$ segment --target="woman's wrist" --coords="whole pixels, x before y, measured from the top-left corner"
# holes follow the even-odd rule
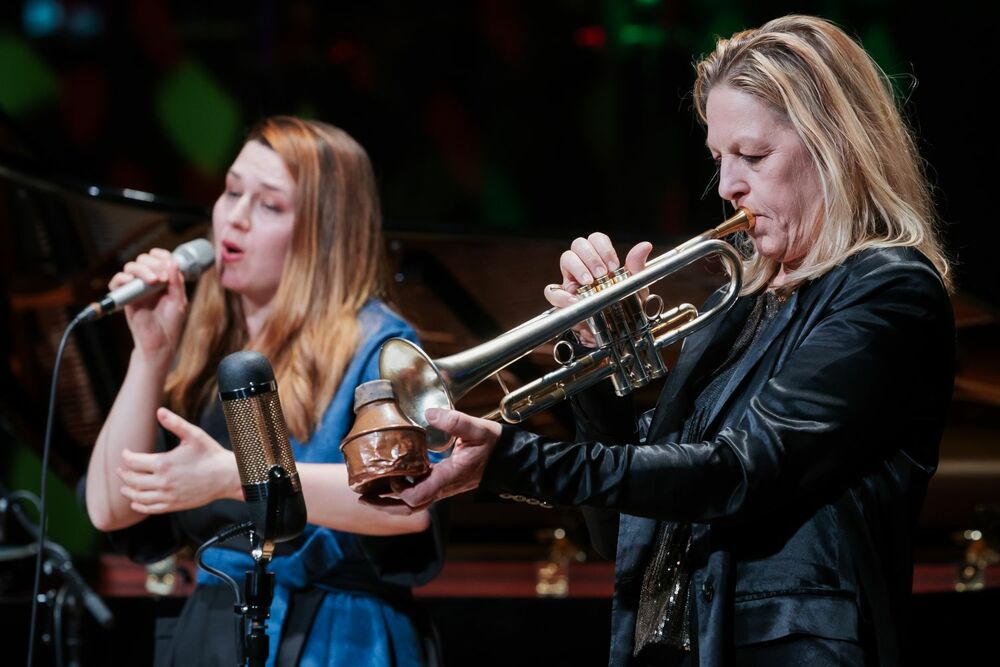
[[[220,479],[225,480],[221,497],[227,499],[240,501],[244,500],[242,485],[236,460],[234,453],[228,450],[223,450],[219,457],[221,463],[220,470]]]
[[[133,348],[130,359],[130,369],[159,378],[165,379],[169,371],[171,363],[173,359],[173,353],[169,351],[146,352],[137,346]]]

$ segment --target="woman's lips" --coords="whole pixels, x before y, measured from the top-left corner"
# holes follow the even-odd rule
[[[242,248],[235,244],[224,241],[222,244],[221,253],[220,253],[222,261],[225,264],[236,262],[242,259],[243,253]]]

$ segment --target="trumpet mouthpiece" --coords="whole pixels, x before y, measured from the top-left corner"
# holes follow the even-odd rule
[[[741,207],[735,214],[713,229],[713,238],[722,238],[741,231],[747,231],[753,228],[755,222],[755,218],[752,212],[745,207]]]

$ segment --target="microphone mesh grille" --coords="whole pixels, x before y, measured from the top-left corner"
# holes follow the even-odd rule
[[[223,408],[238,466],[241,482],[244,486],[267,482],[269,468],[279,464],[297,481],[297,472],[277,391],[271,391],[247,398],[223,400]]]

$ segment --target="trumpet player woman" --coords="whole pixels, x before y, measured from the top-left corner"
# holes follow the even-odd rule
[[[439,571],[443,549],[436,509],[401,518],[361,506],[349,486],[339,443],[352,424],[355,386],[377,377],[378,349],[389,336],[415,339],[415,333],[381,298],[386,273],[380,213],[373,171],[366,151],[344,131],[325,123],[275,115],[257,124],[230,168],[212,216],[216,264],[202,278],[189,305],[176,261],[165,250],[154,250],[129,263],[110,281],[112,290],[136,277],[167,289],[125,308],[135,345],[126,378],[95,444],[86,478],[86,506],[94,526],[111,534],[112,542],[138,562],[153,562],[188,544],[198,547],[221,529],[249,519],[215,381],[218,364],[229,353],[248,348],[262,352],[273,364],[310,522],[300,537],[278,545],[269,566],[276,583],[267,629],[271,641],[267,667],[356,665],[417,666],[436,660],[420,630],[422,617],[410,598],[409,587],[426,581]],[[172,634],[158,628],[155,665],[230,667],[237,662],[232,591],[219,580],[200,571],[198,585],[185,605]],[[253,564],[246,539],[205,550],[204,562],[240,581]]]
[[[862,47],[835,25],[813,16],[787,16],[721,40],[698,65],[693,100],[718,170],[718,194],[726,203],[752,211],[756,223],[748,233],[742,293],[731,310],[686,340],[653,411],[636,417],[628,399],[616,399],[603,384],[575,396],[579,441],[567,444],[450,410],[428,410],[430,424],[459,437],[452,456],[398,496],[411,508],[422,508],[436,498],[471,489],[532,497],[552,504],[584,506],[596,545],[616,557],[610,664],[616,665],[895,665],[906,661],[905,619],[912,578],[912,533],[935,464],[953,382],[953,327],[947,263],[934,230],[935,213],[915,143],[896,105],[891,84]],[[604,233],[576,239],[560,261],[562,282],[545,290],[545,298],[558,308],[574,303],[577,291],[622,263]],[[652,246],[641,242],[623,260],[633,273],[642,268]],[[593,342],[579,330],[582,345]]]

